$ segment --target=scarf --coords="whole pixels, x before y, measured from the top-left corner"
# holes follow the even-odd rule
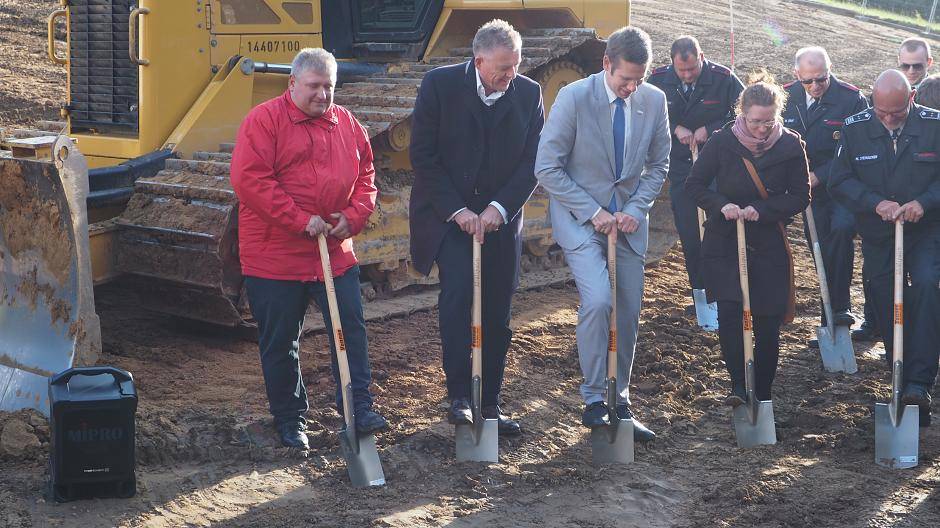
[[[765,139],[760,139],[752,135],[748,129],[743,115],[739,115],[735,120],[732,129],[732,131],[740,143],[744,146],[756,157],[760,157],[774,146],[775,143],[782,137],[783,131],[782,124],[776,120],[769,136]]]

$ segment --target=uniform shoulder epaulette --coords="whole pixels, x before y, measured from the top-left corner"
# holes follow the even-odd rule
[[[731,76],[731,70],[726,67],[716,63],[710,63],[710,70],[717,73],[727,76]]]
[[[841,80],[838,80],[838,84],[843,87],[847,89],[855,92],[859,92],[860,90],[859,88],[852,84]]]
[[[797,83],[795,80],[784,84],[783,87],[784,89],[788,89]]]
[[[847,125],[851,125],[855,123],[869,121],[872,117],[872,113],[868,110],[866,110],[853,115],[846,118],[844,124]]]
[[[926,108],[922,108],[918,113],[921,118],[926,119],[936,120],[940,120],[940,111],[932,109]]]
[[[671,65],[664,65],[653,70],[650,75],[656,75],[665,73],[671,70],[674,67]]]

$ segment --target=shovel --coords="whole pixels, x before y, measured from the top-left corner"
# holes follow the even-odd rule
[[[456,443],[456,457],[458,462],[470,461],[483,462],[498,462],[498,428],[497,419],[485,419],[481,413],[482,385],[482,304],[481,281],[481,244],[474,235],[473,240],[473,297],[471,331],[471,357],[472,365],[471,400],[472,424],[458,424],[455,429]]]
[[[903,220],[896,220],[895,227],[894,317],[892,388],[892,395],[889,403],[875,403],[875,460],[877,464],[892,468],[909,468],[918,465],[919,421],[919,409],[914,405],[902,405],[901,396],[903,373],[903,302],[904,268]]]
[[[616,301],[617,297],[616,280],[616,256],[618,231],[615,227],[608,236],[608,267],[611,289],[611,303],[607,363],[607,389],[606,402],[608,409],[609,425],[591,429],[591,440],[594,465],[613,463],[625,464],[634,462],[634,424],[632,419],[620,419],[616,413],[617,395],[617,318]]]
[[[718,322],[717,303],[708,303],[705,290],[698,288],[693,288],[692,292],[696,315],[697,323],[700,327],[707,331],[716,331],[718,328]],[[700,243],[704,236],[704,225],[706,218],[704,210],[697,208]],[[693,165],[698,158],[698,148],[694,141],[691,150]]]
[[[757,401],[755,393],[755,372],[751,314],[747,263],[744,220],[740,218],[737,221],[737,237],[739,272],[743,302],[743,330],[745,377],[747,400],[745,404],[735,407],[733,413],[733,421],[738,447],[748,448],[760,445],[772,445],[776,443],[776,436],[772,401]]]
[[[359,436],[356,431],[353,404],[353,399],[348,361],[344,336],[341,325],[327,244],[325,235],[321,234],[318,238],[320,256],[328,302],[338,366],[340,375],[341,391],[345,426],[339,433],[340,444],[346,462],[351,484],[356,487],[381,486],[385,484],[384,472],[377,452],[375,436],[371,434]]]
[[[835,326],[828,286],[828,282],[811,205],[805,209],[806,219],[817,272],[824,312],[827,325],[817,327],[817,338],[824,368],[827,372],[844,372],[852,375],[858,371],[856,360],[848,326],[843,325]]]

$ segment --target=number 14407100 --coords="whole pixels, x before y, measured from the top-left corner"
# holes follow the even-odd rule
[[[301,44],[299,41],[279,40],[259,40],[255,41],[249,40],[246,43],[248,52],[266,52],[270,53],[285,52],[298,52],[301,48]]]

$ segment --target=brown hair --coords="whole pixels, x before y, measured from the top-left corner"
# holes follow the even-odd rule
[[[752,106],[769,106],[775,108],[776,119],[779,119],[786,104],[787,94],[775,81],[773,76],[764,68],[748,75],[747,80],[748,85],[739,97],[736,108],[737,114],[741,115]]]
[[[916,91],[915,100],[917,104],[935,109],[940,108],[940,74],[934,74],[924,79],[919,85]]]

